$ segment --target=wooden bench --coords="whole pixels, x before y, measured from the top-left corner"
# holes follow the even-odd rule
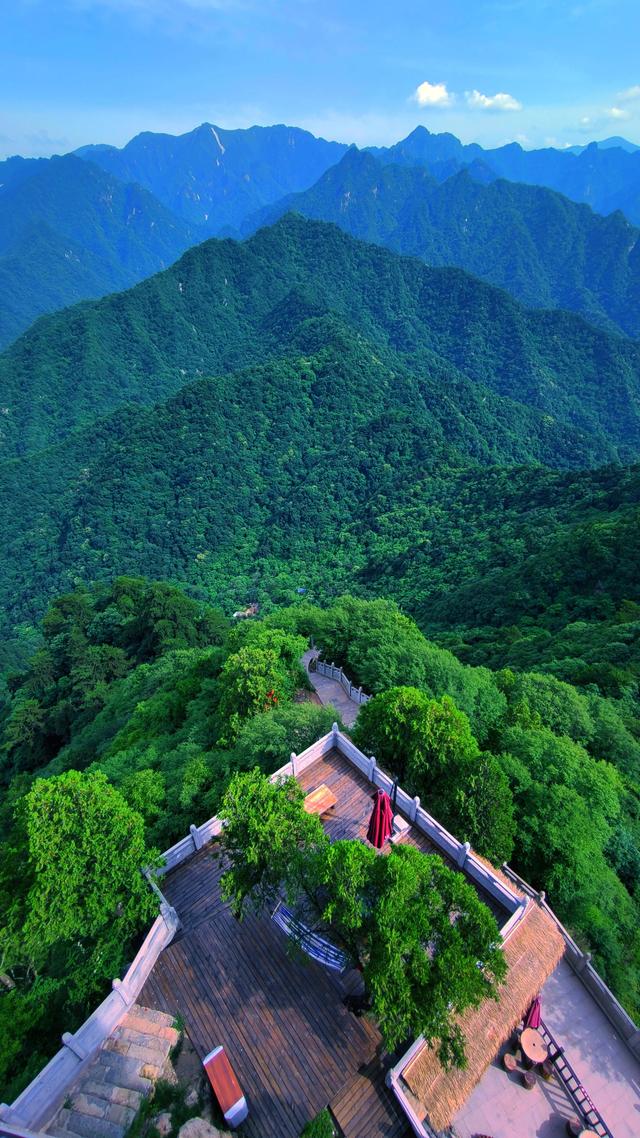
[[[236,1127],[246,1119],[248,1114],[248,1109],[245,1097],[228,1058],[222,1045],[212,1050],[203,1061],[204,1068],[225,1120],[229,1126]]]
[[[326,784],[321,784],[317,789],[306,795],[303,804],[304,809],[307,813],[321,815],[336,805],[338,799]]]

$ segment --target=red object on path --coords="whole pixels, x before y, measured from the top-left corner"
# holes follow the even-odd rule
[[[239,1083],[223,1047],[219,1045],[204,1058],[203,1065],[221,1110],[228,1125],[234,1128],[246,1119],[248,1112],[246,1101]]]
[[[537,1029],[540,1027],[541,1019],[541,1005],[539,997],[535,997],[530,1006],[524,1021],[524,1028],[532,1028]]]
[[[392,833],[393,823],[393,812],[389,795],[380,788],[376,793],[374,805],[367,833],[367,838],[375,848],[380,849]]]

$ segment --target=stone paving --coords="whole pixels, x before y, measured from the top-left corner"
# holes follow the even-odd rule
[[[543,1019],[581,1080],[584,1087],[615,1138],[640,1138],[640,1066],[583,984],[566,962],[562,960],[543,988],[541,999]],[[576,1113],[563,1088],[554,1080],[548,1083],[539,1078],[535,1088],[529,1092],[522,1086],[521,1074],[507,1075],[499,1059],[493,1062],[453,1122],[458,1138],[472,1138],[479,1133],[498,1138],[562,1138],[566,1133],[566,1119]]]
[[[173,1027],[173,1017],[162,1012],[134,1005],[104,1044],[99,1053],[84,1071],[75,1086],[70,1090],[65,1103],[44,1131],[59,1138],[123,1138],[137,1113],[143,1098],[149,1094],[155,1082],[163,1073],[171,1049],[177,1042],[180,1033]]]
[[[339,682],[330,679],[315,672],[309,672],[309,663],[312,658],[316,658],[319,654],[317,649],[309,649],[302,658],[303,665],[307,671],[309,679],[323,705],[333,705],[339,713],[345,726],[349,728],[354,725],[358,714],[360,705],[351,700]]]

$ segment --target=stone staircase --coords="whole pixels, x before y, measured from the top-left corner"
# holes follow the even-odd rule
[[[65,1103],[46,1127],[44,1132],[61,1138],[123,1138],[137,1113],[143,1098],[149,1094],[155,1082],[163,1074],[171,1048],[177,1043],[180,1034],[173,1026],[172,1016],[134,1004],[69,1092]]]

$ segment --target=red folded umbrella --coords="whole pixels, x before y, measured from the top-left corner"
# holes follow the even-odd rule
[[[539,997],[535,997],[531,1004],[525,1017],[524,1024],[525,1029],[530,1028],[538,1029],[541,1022],[541,1005]]]
[[[392,833],[393,813],[391,802],[388,794],[380,788],[376,793],[374,805],[367,833],[367,837],[373,846],[380,849]]]

